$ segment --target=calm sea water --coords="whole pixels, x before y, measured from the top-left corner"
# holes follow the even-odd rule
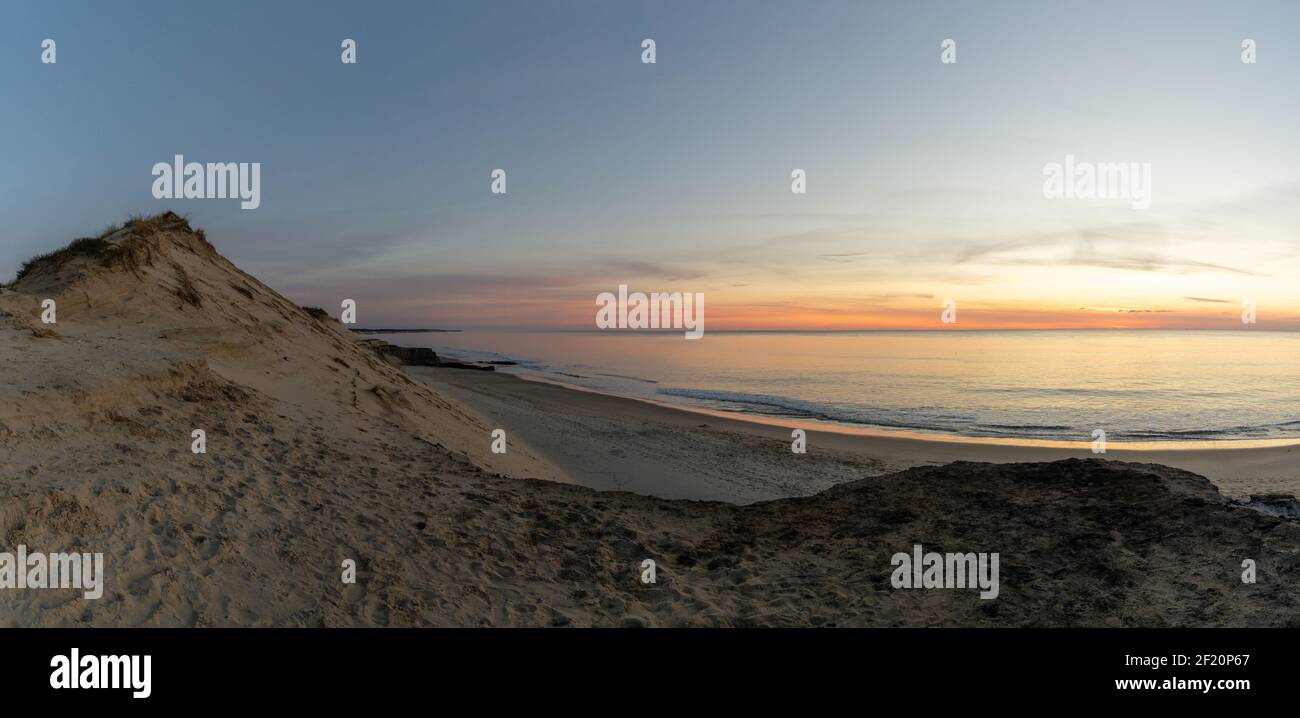
[[[1300,333],[1241,331],[1112,331],[761,333],[708,332],[700,341],[686,341],[681,334],[472,332],[385,335],[389,342],[411,346],[428,346],[455,357],[519,361],[505,370],[614,394],[709,409],[888,430],[993,438],[1090,442],[1093,428],[1105,429],[1108,441],[1180,441],[1300,438]]]

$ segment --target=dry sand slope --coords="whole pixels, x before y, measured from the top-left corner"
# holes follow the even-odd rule
[[[77,590],[0,589],[0,622],[6,625],[1289,625],[1300,624],[1300,530],[1295,522],[1229,505],[1206,479],[1170,468],[1089,460],[1017,465],[953,464],[864,479],[809,496],[740,506],[636,496],[520,477],[564,480],[565,475],[513,435],[508,456],[489,453],[490,425],[362,347],[332,319],[317,319],[231,265],[178,216],[145,219],[34,266],[0,297],[0,549],[103,551],[108,571],[103,599],[86,601]],[[1001,597],[982,602],[972,590],[898,591],[889,586],[889,557],[918,541],[931,550],[1001,552]],[[1260,583],[1244,586],[1238,579],[1243,557],[1259,562]],[[342,584],[339,563],[349,557],[359,564],[357,583]],[[58,324],[39,322],[43,298],[57,300]],[[640,583],[640,561],[658,561],[658,583]],[[191,430],[207,431],[207,454],[190,453]]]
[[[361,563],[405,560],[403,543],[417,521],[394,527],[395,512],[418,511],[422,485],[435,472],[485,470],[523,476],[557,477],[517,442],[506,457],[490,454],[488,427],[363,348],[335,321],[317,319],[233,266],[180,217],[167,215],[133,223],[79,254],[41,262],[0,296],[0,468],[4,533],[0,551],[22,544],[44,552],[73,548],[106,553],[110,589],[100,601],[81,601],[73,591],[0,591],[0,620],[10,624],[158,624],[383,621],[386,597],[340,590],[338,565],[351,555]],[[57,302],[57,324],[40,323],[41,300]],[[193,428],[207,433],[207,454],[190,453]],[[401,577],[400,565],[371,568]],[[323,608],[338,601],[343,614]]]

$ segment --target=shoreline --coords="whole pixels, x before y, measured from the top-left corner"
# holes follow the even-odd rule
[[[724,419],[733,419],[750,423],[856,436],[906,439],[938,443],[985,444],[998,446],[1060,449],[1091,452],[1091,442],[1020,438],[977,437],[850,424],[828,420],[812,420],[789,417],[775,417],[743,412],[712,409],[640,397],[622,395],[551,379],[541,374],[527,375],[505,371],[501,373],[526,381],[553,385],[569,390],[592,393],[614,398],[640,402],[660,407]],[[1252,449],[1282,447],[1300,447],[1300,437],[1295,438],[1269,439],[1181,440],[1139,442],[1106,440],[1107,451],[1182,451]]]
[[[1218,445],[1137,447],[1108,441],[1106,454],[1092,454],[1090,443],[1035,445],[981,439],[963,440],[885,432],[847,430],[793,419],[784,420],[685,407],[626,397],[505,372],[462,372],[406,366],[406,370],[486,418],[499,423],[518,441],[565,471],[570,482],[602,490],[628,490],[638,494],[742,503],[808,495],[842,482],[916,467],[962,461],[998,463],[1047,462],[1070,458],[1097,458],[1159,464],[1207,476],[1225,495],[1238,500],[1265,494],[1300,495],[1300,480],[1293,468],[1300,457],[1300,444],[1293,442],[1261,446]],[[791,428],[803,428],[807,433],[807,454],[791,453]],[[678,478],[679,473],[695,474],[694,482]]]
[[[549,384],[575,391],[594,393],[719,418],[737,418],[748,422],[823,432],[865,436],[892,437],[934,442],[1046,448],[1091,451],[1091,439],[1067,440],[1012,436],[970,436],[920,428],[898,428],[818,418],[810,419],[695,406],[688,403],[618,392],[610,389],[583,386],[565,380],[563,376],[529,368],[513,357],[507,362],[471,358],[476,355],[486,354],[505,356],[496,352],[457,348],[449,350],[442,348],[439,353],[459,362],[505,365],[504,372],[526,381]],[[1192,451],[1300,447],[1300,436],[1285,438],[1241,438],[1130,440],[1107,438],[1107,451]],[[633,376],[611,375],[651,383],[658,381]],[[777,331],[748,333],[790,333]]]

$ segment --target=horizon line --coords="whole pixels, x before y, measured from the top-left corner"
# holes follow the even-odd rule
[[[1239,332],[1300,333],[1300,329],[1293,328],[1257,329],[1245,329],[1214,327],[1191,328],[1187,327],[1036,327],[1032,328],[955,328],[933,329],[912,328],[834,329],[707,329],[704,334],[753,334],[776,333],[788,334],[801,333],[811,334],[854,333],[941,333],[1012,332]],[[608,334],[625,335],[675,335],[683,333],[681,329],[597,329],[473,327],[451,328],[401,328],[393,327],[378,329],[359,327],[347,327],[353,331],[382,333],[387,332],[491,332],[524,333]]]

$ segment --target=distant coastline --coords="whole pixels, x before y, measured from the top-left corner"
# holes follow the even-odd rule
[[[363,334],[383,334],[406,333],[450,333],[459,332],[463,330],[445,329],[402,329],[380,328],[354,328],[350,331]]]

